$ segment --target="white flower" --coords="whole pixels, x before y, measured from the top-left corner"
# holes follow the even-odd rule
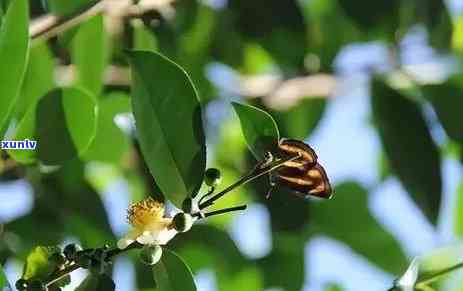
[[[394,283],[395,287],[402,291],[413,291],[418,278],[419,268],[419,262],[418,258],[414,258],[413,260],[406,271],[401,278],[400,278]]]
[[[136,241],[141,244],[146,245],[164,245],[174,237],[178,233],[175,229],[171,218],[164,217],[164,204],[151,198],[147,198],[137,203],[131,205],[128,210],[127,218],[129,222],[134,228],[116,243],[119,249],[125,249],[127,246]]]

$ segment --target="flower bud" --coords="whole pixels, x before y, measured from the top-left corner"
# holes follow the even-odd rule
[[[192,226],[194,221],[193,222],[193,218],[190,214],[181,212],[175,215],[173,219],[174,228],[179,232],[185,232],[191,229]]]
[[[15,284],[16,289],[20,291],[25,290],[28,288],[28,284],[27,280],[20,278],[22,279],[17,280]]]
[[[206,185],[211,186],[209,187],[214,187],[220,184],[222,179],[220,170],[219,170],[215,168],[210,168],[206,170],[205,175],[205,181]]]
[[[143,263],[147,265],[154,265],[160,261],[162,254],[162,250],[161,246],[157,245],[145,245],[140,253],[140,258]]]

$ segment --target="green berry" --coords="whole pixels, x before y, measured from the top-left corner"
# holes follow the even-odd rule
[[[20,291],[25,290],[28,288],[28,284],[29,285],[27,280],[23,279],[20,279],[16,281],[15,285],[16,289]]]
[[[174,227],[178,232],[185,232],[191,229],[192,226],[194,221],[193,222],[193,218],[190,214],[181,212],[175,215],[173,219]]]
[[[158,245],[145,245],[140,253],[140,258],[143,263],[147,265],[153,265],[157,263],[158,263],[162,256],[162,248]]]
[[[64,256],[69,260],[73,260],[76,258],[77,254],[81,249],[78,245],[74,244],[69,244],[64,248],[63,252]]]
[[[206,170],[205,175],[205,181],[206,185],[211,186],[209,187],[214,187],[220,184],[222,179],[220,170],[219,170],[215,168],[210,168]]]

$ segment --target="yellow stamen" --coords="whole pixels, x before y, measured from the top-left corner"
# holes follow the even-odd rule
[[[137,203],[131,205],[128,210],[127,218],[130,224],[135,227],[139,228],[143,228],[160,221],[164,215],[164,204],[149,197]]]

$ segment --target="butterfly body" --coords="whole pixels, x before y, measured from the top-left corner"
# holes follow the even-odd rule
[[[281,167],[271,174],[271,178],[272,182],[290,189],[302,196],[314,196],[322,198],[330,198],[332,194],[332,189],[326,173],[323,167],[317,161],[318,158],[314,150],[308,145],[300,141],[292,139],[282,139],[279,143],[278,147],[280,156],[284,157],[299,156],[298,158],[287,162]]]

